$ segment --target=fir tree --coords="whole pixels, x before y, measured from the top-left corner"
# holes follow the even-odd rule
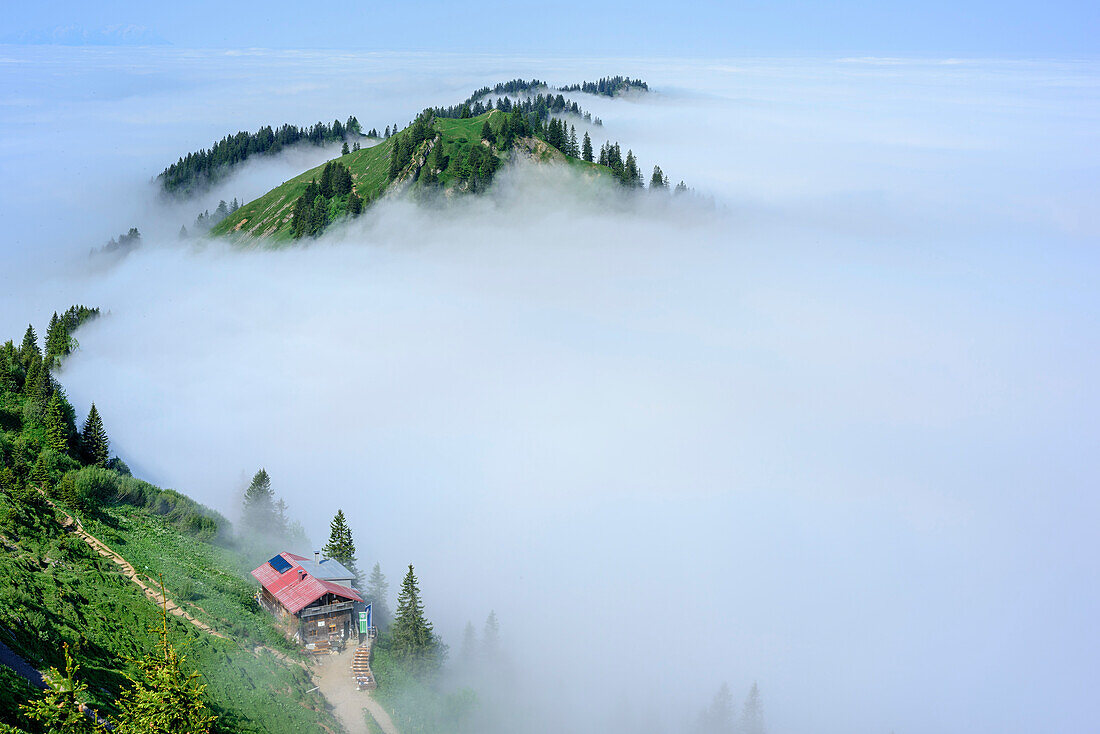
[[[433,632],[432,625],[426,618],[413,566],[410,564],[399,594],[396,614],[391,628],[390,645],[396,657],[407,665],[414,674],[423,674],[433,672],[442,662],[444,649]]]
[[[495,142],[495,137],[488,119],[486,119],[482,125],[481,134],[481,139],[490,143],[491,144]]]
[[[245,492],[242,505],[242,523],[246,529],[252,532],[258,532],[269,531],[276,516],[276,510],[274,493],[271,487],[271,479],[265,469],[261,468],[254,475],[249,486]]]
[[[45,353],[44,360],[48,365],[53,366],[55,359],[61,356],[64,352],[66,344],[67,338],[63,321],[59,317],[55,311],[50,320],[47,331],[45,341]]]
[[[25,368],[29,367],[29,363],[34,356],[41,358],[42,355],[37,344],[37,335],[32,325],[28,325],[19,353],[22,362]]]
[[[87,463],[105,467],[109,458],[109,442],[108,437],[96,406],[92,403],[84,424],[81,437],[81,450],[84,458]]]
[[[350,151],[348,143],[345,141],[342,146],[341,151],[341,155],[348,155]]]
[[[63,652],[65,663],[64,674],[52,667],[43,677],[47,686],[45,695],[19,707],[27,717],[38,722],[43,730],[52,734],[88,734],[107,731],[85,712],[88,697],[87,684],[75,678],[80,668],[73,660],[67,644],[63,644]]]
[[[499,623],[495,611],[491,611],[487,617],[484,626],[482,640],[483,657],[490,663],[497,661],[500,653],[499,642]]]
[[[67,453],[69,445],[68,438],[69,432],[60,391],[55,391],[48,403],[45,416],[46,440],[46,448],[50,449],[59,453]]]
[[[477,648],[477,643],[476,632],[473,623],[468,621],[464,629],[463,637],[459,655],[459,662],[468,666],[474,662]]]
[[[44,367],[41,359],[37,353],[33,353],[26,370],[23,388],[23,392],[24,396],[33,400],[38,400],[43,392],[44,381],[48,376],[48,372]]]
[[[333,197],[333,188],[334,166],[330,160],[323,168],[319,183],[321,196],[328,198]]]
[[[655,190],[668,189],[668,179],[663,173],[659,166],[655,165],[653,171],[650,182],[650,189]]]
[[[363,209],[363,199],[354,192],[352,192],[349,197],[348,202],[348,212],[351,216],[355,217],[360,215]]]
[[[573,157],[578,157],[579,152],[575,127],[576,126],[570,125],[570,129],[568,145],[568,154]]]
[[[736,728],[734,718],[733,699],[728,685],[723,683],[715,695],[709,707],[702,711],[693,730],[698,734],[735,734]]]
[[[330,525],[330,536],[328,542],[322,549],[326,557],[334,559],[340,563],[358,578],[358,572],[356,566],[356,551],[351,530],[346,521],[345,514],[339,509]]]
[[[766,734],[763,707],[757,683],[754,681],[743,705],[740,730],[741,734]]]
[[[205,684],[201,682],[201,675],[194,671],[186,672],[185,657],[178,654],[167,638],[167,613],[164,609],[156,654],[135,662],[141,673],[139,678],[128,677],[133,687],[123,692],[119,701],[120,715],[111,721],[117,734],[208,734],[217,717],[211,714],[204,701]]]
[[[392,621],[392,614],[388,605],[389,584],[381,570],[380,564],[376,562],[373,567],[367,582],[364,594],[366,600],[372,604],[373,624],[381,630],[387,629]]]
[[[188,235],[188,232],[185,225],[181,225],[181,227],[178,234],[178,238],[181,240],[187,239]]]
[[[402,168],[403,148],[403,139],[399,138],[394,143],[392,148],[389,166],[388,175],[390,181],[396,179]]]
[[[587,130],[584,135],[582,149],[582,154],[584,161],[593,162],[593,149],[591,139]]]
[[[45,459],[45,452],[39,454],[30,474],[27,481],[33,486],[41,488],[48,488],[50,484],[50,474]]]

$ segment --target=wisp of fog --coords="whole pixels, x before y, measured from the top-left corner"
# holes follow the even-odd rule
[[[10,100],[0,125],[5,220],[0,322],[9,338],[73,302],[100,306],[107,314],[85,327],[60,377],[79,412],[97,402],[116,450],[139,477],[178,489],[232,517],[242,485],[262,465],[316,543],[339,507],[354,526],[362,566],[378,560],[393,582],[414,562],[429,615],[455,652],[466,624],[496,613],[516,695],[488,695],[512,731],[684,732],[725,681],[738,699],[758,681],[772,732],[1084,732],[1100,717],[1097,544],[1097,275],[1100,101],[1096,64],[865,59],[701,62],[372,55],[49,49],[37,63],[0,67]],[[403,123],[424,106],[453,104],[481,85],[522,75],[564,83],[621,72],[645,78],[654,91],[626,99],[582,98],[605,125],[585,127],[696,189],[691,197],[609,191],[555,167],[518,165],[502,171],[489,194],[441,203],[387,200],[314,242],[273,250],[177,236],[179,228],[223,198],[249,199],[334,153],[310,147],[251,164],[204,196],[172,205],[159,200],[149,179],[180,155],[239,129],[357,116],[366,128]],[[144,246],[118,261],[96,263],[86,253],[133,225],[145,233]]]

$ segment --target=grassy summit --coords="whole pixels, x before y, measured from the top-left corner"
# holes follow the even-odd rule
[[[496,168],[515,157],[523,157],[542,163],[556,162],[578,167],[593,175],[611,177],[609,169],[567,154],[541,137],[541,131],[525,129],[523,135],[507,134],[512,116],[499,110],[491,110],[480,115],[464,118],[426,118],[373,146],[349,152],[325,164],[306,171],[233,212],[213,228],[211,235],[230,237],[242,242],[261,238],[276,242],[295,239],[295,208],[303,194],[310,199],[311,182],[322,184],[326,165],[343,166],[351,176],[351,190],[346,193],[335,192],[321,200],[325,222],[330,223],[355,212],[352,198],[358,197],[365,208],[383,196],[411,190],[436,190],[448,196],[458,192],[476,192],[488,185]],[[487,124],[491,140],[484,139]]]

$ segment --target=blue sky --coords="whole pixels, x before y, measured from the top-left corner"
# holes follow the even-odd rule
[[[629,2],[619,1],[554,6],[485,0],[470,4],[434,1],[359,4],[299,2],[229,3],[200,0],[187,3],[107,2],[97,3],[57,2],[23,3],[5,10],[4,42],[61,42],[164,41],[180,47],[211,48],[337,48],[359,50],[440,50],[460,52],[522,52],[659,56],[698,56],[856,54],[921,56],[1096,57],[1100,35],[1100,2],[867,2],[856,0],[833,2]]]

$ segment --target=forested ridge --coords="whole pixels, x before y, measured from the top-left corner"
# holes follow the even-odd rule
[[[382,134],[375,127],[365,133],[354,114],[343,123],[338,119],[329,124],[321,122],[302,127],[290,124],[263,126],[255,132],[240,131],[226,136],[209,147],[187,153],[157,176],[158,183],[165,193],[176,195],[200,193],[226,175],[235,166],[256,155],[276,154],[288,146],[305,142],[315,145],[347,141],[358,137],[387,138],[399,130],[398,125],[386,126]],[[561,94],[549,93],[550,86],[542,80],[515,79],[478,89],[463,102],[455,106],[435,108],[436,117],[461,117],[478,116],[493,108],[493,104],[482,101],[487,97],[534,97],[513,102],[509,99],[503,111],[508,112],[513,105],[522,105],[524,113],[534,113],[544,122],[550,114],[573,113],[598,126],[601,121]],[[595,82],[585,81],[560,87],[559,92],[580,91],[597,95],[612,96],[626,89],[648,90],[648,86],[643,80],[620,76],[602,78]]]
[[[206,189],[226,174],[231,167],[255,155],[277,153],[287,146],[305,142],[318,146],[363,135],[360,124],[352,115],[343,123],[338,119],[329,124],[319,122],[309,127],[284,124],[278,127],[265,126],[253,133],[242,131],[224,137],[209,148],[187,153],[156,177],[163,191],[172,194],[190,194]],[[376,130],[371,130],[365,136],[379,137]]]
[[[261,197],[227,213],[211,230],[213,236],[230,235],[238,239],[264,238],[274,242],[317,236],[338,221],[357,218],[385,194],[399,190],[427,196],[436,191],[455,194],[483,192],[491,185],[499,168],[518,155],[542,162],[561,161],[589,174],[607,177],[630,189],[670,190],[671,182],[660,166],[654,165],[648,177],[634,152],[615,141],[604,141],[597,150],[590,133],[600,122],[562,94],[542,93],[545,82],[516,80],[480,89],[458,106],[427,108],[404,128],[386,125],[380,144],[362,149],[345,145],[341,156],[281,184]],[[624,84],[645,84],[639,80],[611,76],[601,82]],[[488,98],[497,91],[522,93],[519,99],[503,96]],[[682,180],[672,191],[677,194],[689,191]]]

